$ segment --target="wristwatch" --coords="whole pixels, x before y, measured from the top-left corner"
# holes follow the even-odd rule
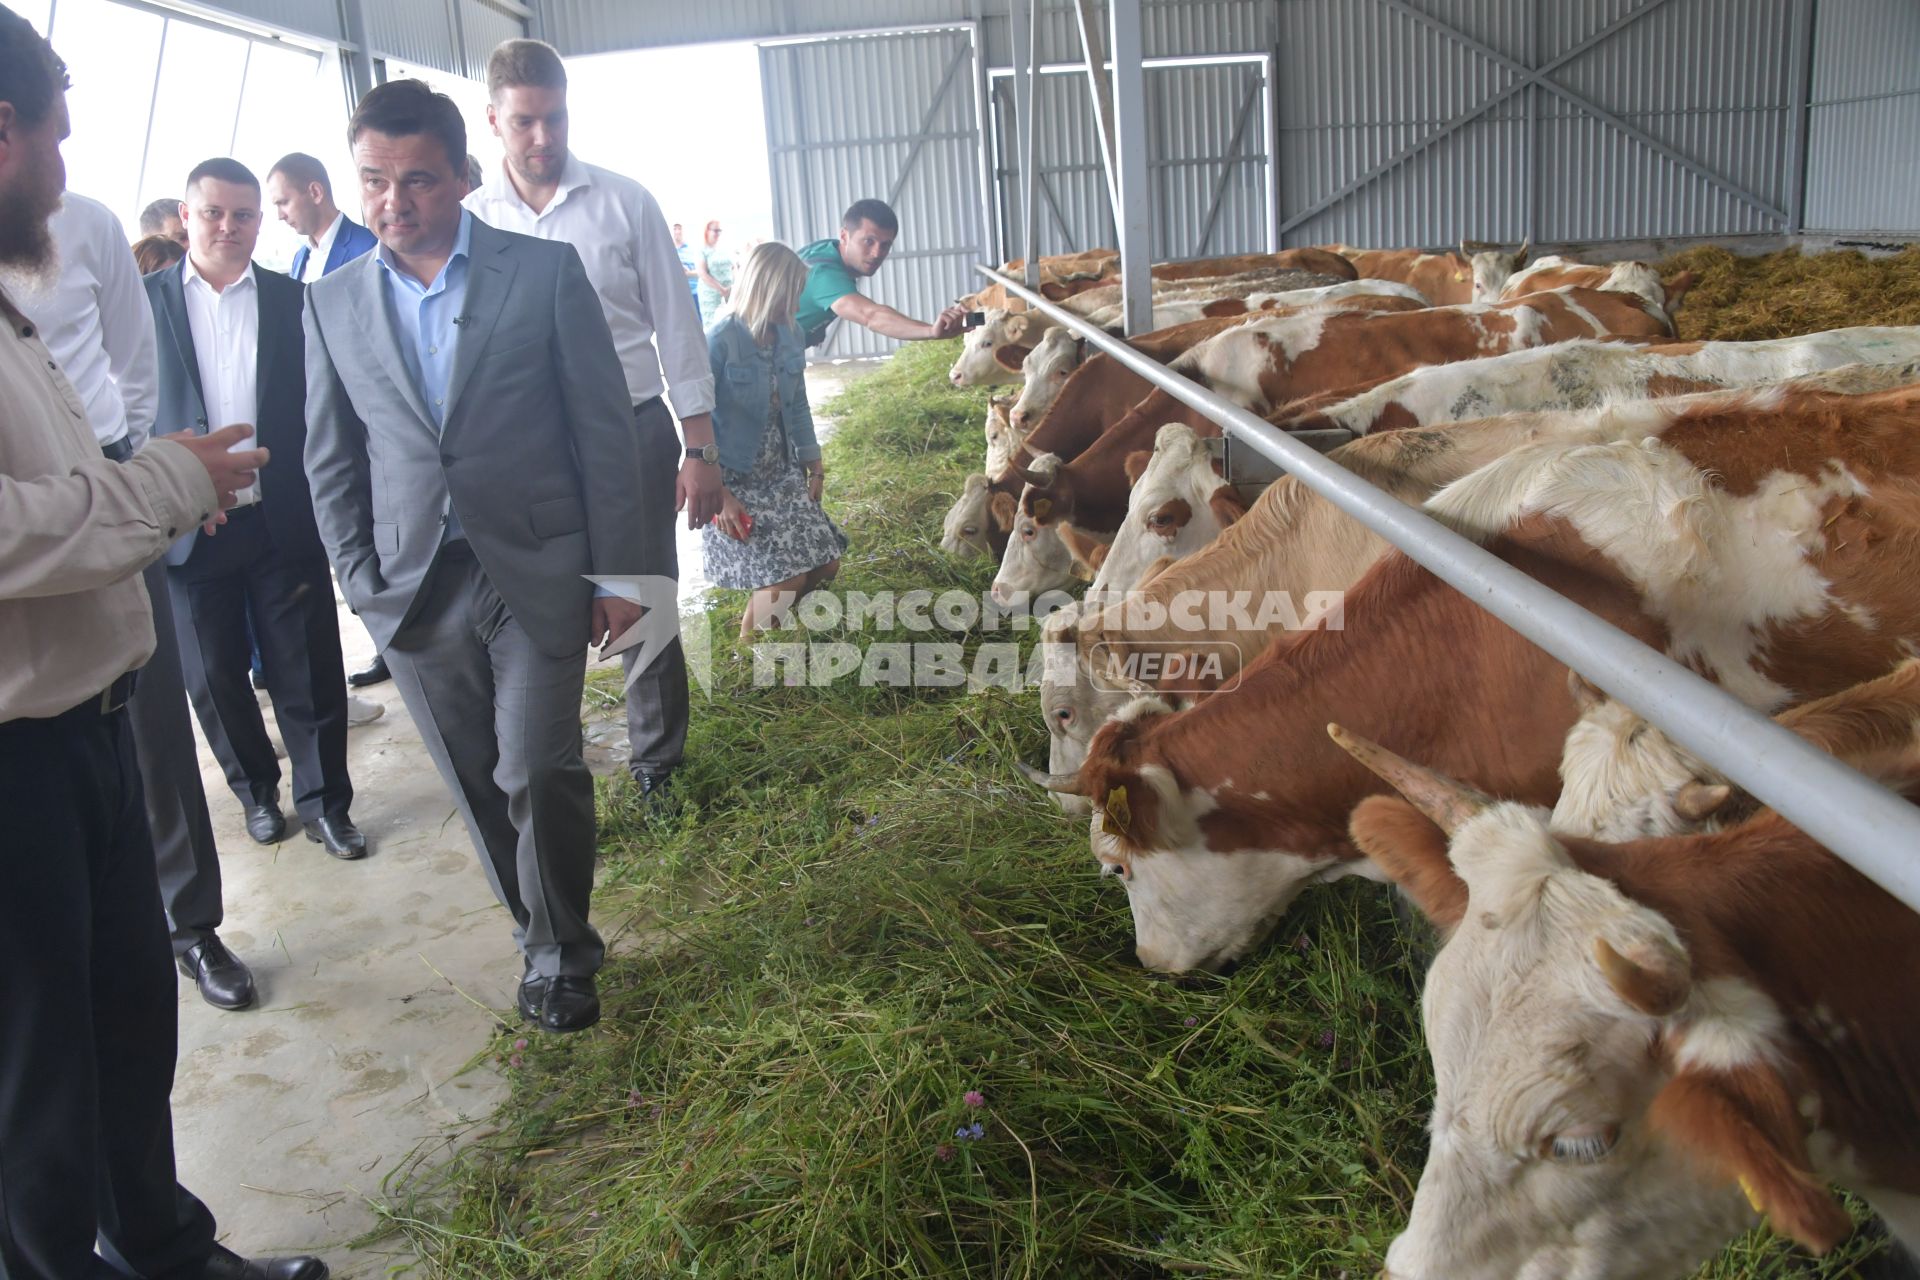
[[[703,446],[688,446],[684,451],[685,458],[691,460],[696,459],[713,465],[718,462],[720,454],[717,444],[710,443]]]

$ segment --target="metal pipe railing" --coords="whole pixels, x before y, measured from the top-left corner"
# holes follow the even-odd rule
[[[1706,680],[1592,614],[1415,508],[1407,506],[1213,391],[1177,374],[992,268],[977,269],[1158,388],[1207,416],[1538,646],[1615,697],[1916,911],[1920,911],[1920,813],[1904,799],[1818,749]]]

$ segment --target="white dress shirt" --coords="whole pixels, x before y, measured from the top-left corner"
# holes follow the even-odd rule
[[[151,309],[122,226],[106,205],[69,191],[49,223],[60,258],[59,274],[50,289],[14,299],[39,328],[41,338],[82,399],[90,426],[101,446],[125,438],[135,450],[146,440],[156,415],[158,394],[155,328]]]
[[[258,289],[251,262],[239,278],[219,293],[198,274],[189,255],[182,263],[185,301],[210,431],[234,424],[254,425],[258,410],[257,381],[259,311]],[[260,489],[257,481],[237,495],[236,507],[259,501]],[[256,432],[251,432],[229,450],[237,451],[255,448]]]
[[[573,244],[602,304],[635,405],[666,392],[676,418],[711,412],[714,404],[713,379],[698,313],[668,227],[654,197],[638,182],[568,155],[558,189],[545,209],[536,214],[521,198],[508,177],[504,160],[483,185],[467,195],[463,204],[485,223],[505,230]]]
[[[302,283],[310,284],[326,275],[326,265],[345,220],[343,212],[337,212],[335,218],[316,243],[312,245],[301,276]]]

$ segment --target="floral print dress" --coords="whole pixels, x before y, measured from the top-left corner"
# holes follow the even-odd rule
[[[749,591],[782,582],[822,566],[844,553],[850,542],[842,530],[809,495],[804,465],[793,460],[783,424],[776,382],[756,459],[748,472],[723,469],[723,481],[752,519],[748,540],[739,542],[712,523],[701,530],[705,575],[715,586]]]

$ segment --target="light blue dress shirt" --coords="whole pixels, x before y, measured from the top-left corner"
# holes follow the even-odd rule
[[[375,252],[384,282],[387,303],[400,339],[400,353],[414,386],[439,427],[445,427],[450,376],[464,312],[469,275],[472,214],[463,210],[453,251],[433,281],[426,286],[395,266],[384,243]],[[463,537],[457,516],[449,504],[444,542]]]

